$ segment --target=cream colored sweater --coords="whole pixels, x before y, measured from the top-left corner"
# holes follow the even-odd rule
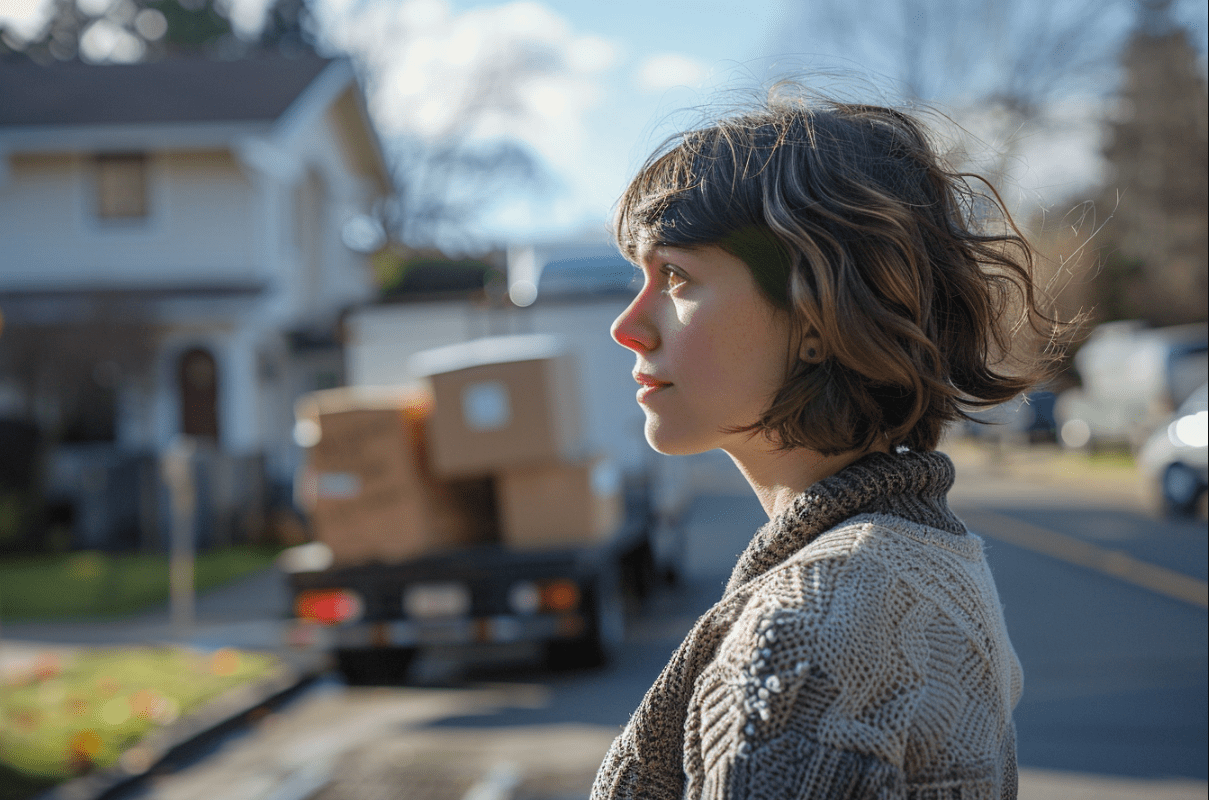
[[[996,590],[978,539],[949,512],[945,496],[953,481],[952,462],[936,452],[870,455],[801,495],[786,514],[761,528],[738,562],[721,600],[697,622],[611,748],[597,776],[591,798],[725,799],[729,798],[991,800],[1016,797],[1015,737],[1011,714],[1022,690],[1022,672],[1008,638]]]

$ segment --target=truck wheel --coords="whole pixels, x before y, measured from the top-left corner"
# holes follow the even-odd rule
[[[594,587],[585,597],[585,604],[589,619],[587,629],[583,636],[570,640],[560,640],[548,642],[546,648],[546,663],[551,669],[558,670],[593,668],[601,666],[614,658],[624,641],[625,623],[624,601],[616,572],[611,571],[601,575]]]
[[[412,662],[415,656],[415,648],[391,648],[351,649],[336,649],[335,654],[337,668],[349,685],[397,685],[405,682]]]
[[[1177,462],[1169,465],[1162,476],[1161,489],[1166,512],[1173,516],[1190,516],[1195,513],[1198,500],[1203,489],[1195,472],[1185,464]]]

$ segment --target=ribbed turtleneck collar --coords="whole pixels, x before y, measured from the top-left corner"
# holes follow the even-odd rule
[[[787,510],[761,528],[740,557],[728,582],[727,592],[744,584],[784,561],[821,534],[853,516],[868,513],[886,514],[956,534],[965,534],[965,527],[949,508],[946,497],[955,477],[954,465],[946,455],[936,452],[919,453],[909,451],[900,453],[869,453],[835,474],[816,483],[796,498]]]

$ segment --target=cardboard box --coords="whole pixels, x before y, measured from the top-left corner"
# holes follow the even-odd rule
[[[624,501],[620,472],[614,463],[606,459],[599,458],[572,464],[547,464],[503,470],[496,478],[496,491],[502,541],[507,545],[519,549],[531,549],[590,544],[607,540],[615,534],[624,519]]]
[[[499,539],[491,480],[447,481],[434,477],[425,460],[425,422],[432,409],[431,395],[421,390],[381,392],[340,388],[307,396],[297,409],[300,439],[311,437],[304,502],[313,523],[316,539],[330,546],[337,565],[405,560],[433,551]]]
[[[429,377],[436,407],[429,420],[430,461],[435,474],[444,477],[485,476],[502,469],[537,463],[574,460],[583,453],[583,434],[575,364],[555,337],[539,335],[481,339],[416,354],[411,363],[412,373]]]

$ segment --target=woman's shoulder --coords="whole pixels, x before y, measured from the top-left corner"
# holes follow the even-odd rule
[[[834,635],[857,631],[868,632],[874,621],[891,619],[891,608],[908,608],[956,622],[956,617],[967,618],[973,609],[985,605],[987,619],[961,619],[961,628],[975,629],[989,622],[1000,606],[979,536],[970,533],[954,534],[888,515],[866,514],[848,520],[828,530],[750,584],[743,615],[754,625],[775,616],[785,624]],[[970,607],[953,607],[956,595],[971,599]]]

